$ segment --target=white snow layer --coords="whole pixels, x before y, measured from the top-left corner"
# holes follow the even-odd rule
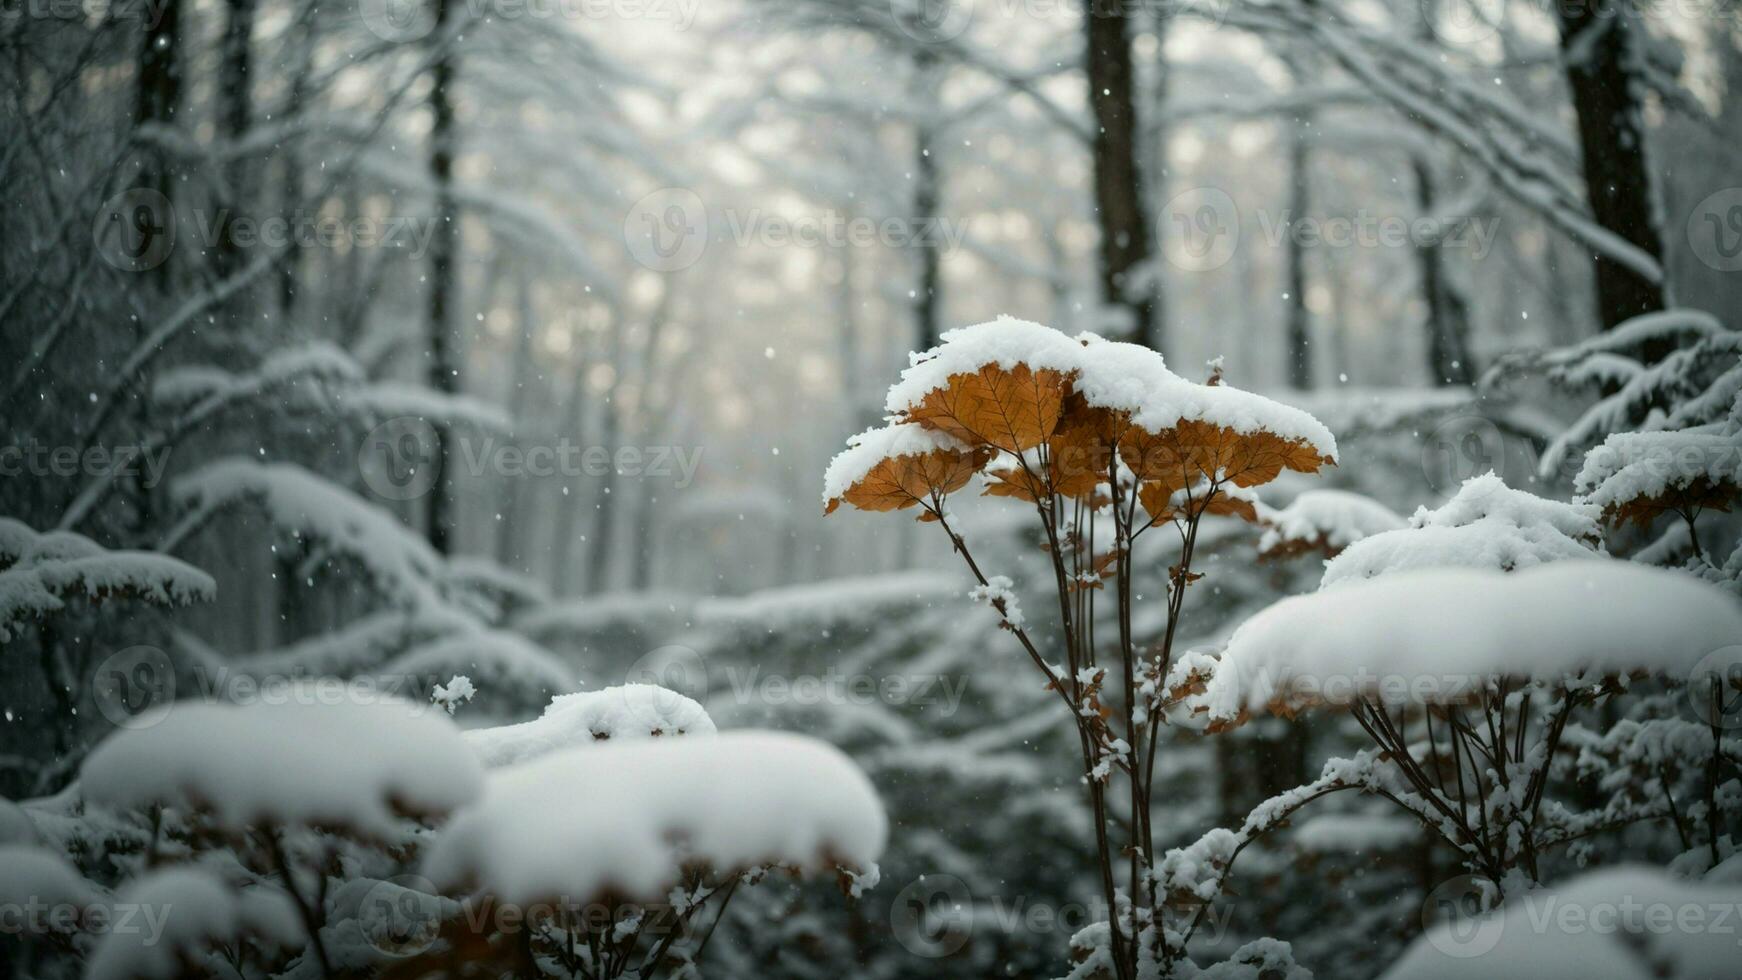
[[[941,344],[922,354],[912,355],[913,362],[887,394],[886,409],[897,416],[919,404],[927,394],[946,386],[952,376],[976,372],[991,364],[1008,371],[1018,364],[1073,375],[1075,388],[1091,406],[1130,412],[1136,425],[1154,433],[1186,421],[1206,421],[1246,435],[1262,429],[1284,438],[1308,442],[1320,455],[1336,460],[1337,450],[1333,434],[1308,413],[1224,384],[1206,385],[1191,382],[1169,371],[1160,353],[1139,345],[1109,341],[1089,332],[1072,338],[1053,328],[1002,315],[996,320],[944,332]]]
[[[251,887],[238,894],[214,872],[190,866],[147,872],[122,891],[116,904],[139,910],[133,928],[105,932],[87,965],[84,980],[171,980],[188,975],[184,964],[202,962],[214,944],[233,945],[244,938],[268,949],[288,950],[300,947],[305,937],[295,907],[285,893],[266,887]]]
[[[1647,670],[1683,678],[1702,657],[1742,639],[1742,607],[1720,590],[1680,573],[1610,559],[1556,563],[1513,573],[1456,569],[1412,571],[1282,600],[1249,619],[1235,631],[1201,699],[1213,720],[1231,720],[1278,700],[1303,704],[1326,700],[1346,705],[1357,693],[1391,703],[1439,703],[1469,698],[1488,677],[1526,678],[1552,683],[1570,674]]]
[[[1742,486],[1742,436],[1704,428],[1699,430],[1614,433],[1588,452],[1574,485],[1584,495],[1581,499],[1604,510],[1640,499],[1656,498],[1700,484]]]
[[[1453,497],[1436,510],[1418,509],[1406,528],[1382,532],[1356,542],[1328,562],[1319,587],[1325,589],[1401,571],[1431,568],[1463,568],[1514,571],[1553,561],[1596,558],[1601,554],[1596,546],[1601,534],[1596,506],[1550,500],[1508,487],[1492,473],[1467,480]]]
[[[596,691],[557,696],[537,719],[518,724],[468,731],[462,736],[484,765],[491,768],[520,763],[560,749],[590,745],[600,741],[644,739],[658,736],[715,734],[717,728],[698,702],[675,692],[648,684],[629,684]]]
[[[1321,541],[1331,549],[1341,550],[1369,536],[1406,527],[1406,520],[1384,505],[1361,494],[1331,489],[1317,489],[1301,492],[1285,507],[1264,513],[1265,531],[1259,543],[1260,553],[1267,553],[1287,544],[1300,543],[1316,544]]]
[[[482,770],[451,721],[437,707],[388,700],[358,701],[342,682],[298,684],[274,692],[249,705],[177,702],[135,720],[141,727],[117,733],[94,749],[81,768],[82,793],[92,804],[137,810],[155,803],[207,812],[225,828],[312,825],[347,829],[377,837],[389,837],[400,815],[442,815],[477,797],[483,785]]]
[[[872,428],[848,439],[847,448],[833,457],[825,471],[823,497],[825,505],[841,497],[885,459],[925,455],[935,451],[967,452],[972,448],[952,436],[911,423],[895,423],[879,428]]]
[[[1739,959],[1735,915],[1742,900],[1742,887],[1680,881],[1657,869],[1633,865],[1600,870],[1573,879],[1560,887],[1523,893],[1483,916],[1464,914],[1430,928],[1383,976],[1383,980],[1489,980],[1506,977],[1540,980],[1707,980],[1736,976]]]
[[[504,901],[524,903],[556,899],[588,901],[610,890],[634,901],[658,901],[679,882],[684,864],[697,860],[723,872],[774,863],[826,872],[837,865],[868,871],[884,849],[888,828],[882,806],[869,781],[846,756],[829,744],[799,735],[741,730],[702,738],[656,739],[560,752],[490,773],[483,799],[458,813],[427,850],[422,872],[445,891],[473,887]]]

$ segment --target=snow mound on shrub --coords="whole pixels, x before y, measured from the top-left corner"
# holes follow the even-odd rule
[[[1419,509],[1410,519],[1408,528],[1378,533],[1354,543],[1328,563],[1319,587],[1329,588],[1397,572],[1425,568],[1464,568],[1514,571],[1556,561],[1589,559],[1601,556],[1598,509],[1590,505],[1555,501],[1508,487],[1491,473],[1467,480],[1453,497],[1436,510]]]
[[[135,927],[106,932],[87,965],[85,980],[132,980],[186,977],[183,962],[200,963],[214,944],[233,945],[244,938],[271,949],[287,950],[299,947],[304,938],[295,907],[285,894],[266,887],[254,887],[238,893],[211,871],[188,867],[147,872],[122,891],[117,904],[138,910]]]
[[[1377,501],[1357,493],[1331,489],[1303,491],[1285,507],[1263,513],[1263,522],[1267,526],[1259,544],[1259,553],[1266,554],[1292,546],[1324,546],[1334,550],[1344,549],[1367,537],[1407,527],[1405,519]]]
[[[0,907],[16,910],[26,910],[33,904],[50,907],[63,906],[81,908],[100,903],[103,899],[98,889],[87,881],[60,855],[32,844],[0,844]]]
[[[1739,959],[1733,915],[1742,899],[1742,886],[1701,884],[1675,879],[1659,870],[1640,866],[1623,866],[1582,875],[1559,887],[1516,895],[1499,908],[1480,917],[1460,916],[1456,922],[1441,922],[1422,935],[1383,976],[1383,980],[1489,980],[1506,976],[1539,980],[1704,980],[1736,976]]]
[[[699,703],[683,695],[651,684],[629,684],[596,691],[557,696],[537,719],[518,724],[467,731],[462,737],[484,765],[491,768],[523,762],[557,750],[612,740],[627,740],[676,735],[713,735],[717,728]]]
[[[300,684],[264,693],[260,701],[244,706],[210,703],[174,703],[136,720],[142,727],[113,735],[90,754],[81,770],[82,793],[92,803],[122,809],[139,809],[155,804],[206,812],[223,827],[233,830],[268,825],[315,825],[386,837],[402,815],[443,815],[475,798],[482,789],[482,770],[451,721],[435,707],[388,700],[363,703],[342,700],[354,693],[341,682]]]
[[[822,741],[785,733],[744,731],[703,738],[659,739],[558,752],[490,774],[483,799],[457,814],[427,850],[422,872],[445,892],[472,887],[507,902],[526,904],[559,899],[587,902],[609,892],[634,901],[659,901],[679,880],[684,864],[698,861],[722,872],[775,863],[821,872],[839,866],[868,870],[881,854],[887,839],[886,817],[871,783],[843,753]]]
[[[1213,721],[1227,721],[1266,706],[1299,707],[1328,701],[1345,707],[1355,692],[1392,703],[1436,703],[1467,699],[1488,678],[1505,676],[1555,683],[1572,674],[1652,671],[1682,678],[1705,656],[1742,639],[1742,606],[1721,591],[1680,573],[1610,559],[1557,563],[1514,573],[1452,569],[1403,572],[1327,591],[1283,599],[1237,628],[1201,698]]]

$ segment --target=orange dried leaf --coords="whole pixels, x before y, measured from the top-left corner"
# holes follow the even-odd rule
[[[1014,454],[1034,448],[1052,436],[1058,424],[1069,379],[1064,373],[1048,369],[1034,370],[1022,363],[1008,370],[991,363],[976,372],[952,375],[945,386],[931,391],[906,413],[907,420],[944,432],[970,444],[991,446]]]
[[[942,449],[919,454],[887,457],[876,464],[859,480],[847,488],[841,497],[829,502],[826,513],[832,512],[841,500],[864,511],[887,511],[901,509],[929,501],[933,494],[944,495],[959,489],[991,458],[992,451],[982,448],[969,451]]]

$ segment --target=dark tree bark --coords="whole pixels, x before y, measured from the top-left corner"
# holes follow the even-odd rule
[[[931,49],[921,47],[914,57],[917,120],[914,135],[914,232],[923,236],[917,246],[920,269],[914,307],[918,345],[915,349],[923,352],[937,345],[940,337],[939,310],[941,278],[941,256],[932,225],[938,218],[941,184],[937,158],[937,141],[933,123],[929,116],[936,104],[938,63]]]
[[[157,19],[146,26],[139,58],[139,70],[135,104],[135,120],[137,124],[171,123],[179,106],[182,86],[181,41],[181,3],[177,0],[166,0]],[[143,183],[167,194],[169,190],[168,176],[154,170]]]
[[[147,24],[138,58],[138,85],[136,91],[134,117],[136,126],[173,124],[182,98],[182,33],[180,0],[165,0],[158,18]],[[169,172],[170,164],[156,150],[148,149],[143,154],[142,165],[135,186],[154,190],[172,203],[175,199],[173,175]],[[168,282],[172,263],[164,262],[147,272],[151,280],[160,285]],[[174,222],[174,214],[150,216],[156,222]]]
[[[1437,241],[1418,244],[1417,253],[1422,292],[1426,307],[1426,325],[1428,336],[1428,368],[1432,384],[1438,386],[1473,385],[1475,374],[1468,349],[1468,317],[1466,303],[1448,279],[1443,245]],[[1416,181],[1418,211],[1423,215],[1431,215],[1437,202],[1431,162],[1418,155],[1411,159]]]
[[[1101,231],[1098,255],[1103,303],[1127,313],[1133,339],[1159,350],[1165,345],[1162,328],[1155,315],[1153,270],[1146,269],[1151,240],[1139,163],[1138,128],[1133,95],[1134,77],[1125,5],[1117,0],[1089,0],[1084,13],[1086,36],[1085,67],[1090,105],[1095,121],[1093,152],[1095,206]]]
[[[1600,224],[1661,263],[1664,248],[1652,212],[1652,179],[1647,167],[1644,127],[1637,90],[1645,83],[1635,77],[1635,66],[1645,55],[1639,48],[1638,25],[1627,5],[1565,4],[1557,6],[1568,85],[1577,117],[1587,194],[1594,219]],[[1593,255],[1598,310],[1604,329],[1610,329],[1630,318],[1666,307],[1663,287],[1604,255]],[[1648,359],[1657,360],[1665,351],[1647,352]]]
[[[228,0],[225,33],[222,40],[218,90],[220,127],[230,139],[240,139],[252,126],[251,82],[251,40],[255,22],[256,0]],[[220,274],[228,275],[240,267],[240,248],[233,235],[239,202],[248,199],[249,182],[246,164],[239,157],[226,168],[228,218],[224,223],[217,247],[217,264]]]
[[[454,146],[454,112],[452,88],[456,72],[455,59],[451,49],[433,62],[430,104],[432,116],[429,168],[435,191],[435,204],[430,218],[436,223],[430,240],[430,282],[427,313],[429,340],[428,382],[434,390],[452,395],[460,390],[460,351],[452,320],[452,308],[457,289],[457,230],[454,219],[451,187]],[[451,432],[442,432],[433,462],[435,472],[427,512],[427,537],[438,553],[450,553],[455,504],[450,476]],[[430,36],[436,44],[447,44],[451,0],[435,0],[436,20]]]
[[[1432,385],[1440,386],[1470,386],[1476,378],[1468,347],[1469,324],[1467,304],[1448,276],[1443,243],[1436,241],[1417,244],[1418,265],[1426,313],[1427,347],[1427,366]],[[1425,217],[1434,215],[1437,205],[1437,189],[1432,161],[1423,154],[1411,152],[1411,165],[1415,178],[1418,213]],[[1425,42],[1432,42],[1439,12],[1436,0],[1422,0],[1415,35]]]
[[[1311,346],[1311,315],[1306,303],[1306,250],[1295,224],[1305,219],[1311,206],[1308,131],[1312,122],[1303,109],[1291,127],[1289,153],[1288,233],[1286,237],[1287,282],[1286,351],[1289,384],[1302,391],[1313,386],[1313,352]]]

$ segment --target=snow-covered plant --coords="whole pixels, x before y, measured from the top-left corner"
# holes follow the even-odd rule
[[[97,977],[441,975],[490,975],[643,978],[689,975],[734,892],[771,874],[825,873],[854,898],[875,884],[888,825],[867,777],[837,749],[805,736],[751,732],[719,735],[700,704],[669,691],[639,684],[558,698],[537,721],[460,733],[439,705],[348,699],[340,684],[311,682],[287,686],[247,706],[177,703],[144,715],[90,753],[75,784],[58,797],[0,808],[0,900],[34,908],[43,903],[80,913],[31,926],[70,963]],[[128,907],[147,910],[149,930],[106,930],[103,917]],[[471,686],[457,676],[443,690],[456,698]]]
[[[1289,715],[1308,710],[1347,710],[1371,739],[1371,747],[1351,759],[1332,760],[1321,779],[1296,794],[1355,789],[1391,800],[1452,847],[1471,871],[1487,878],[1498,892],[1540,878],[1543,853],[1604,830],[1666,815],[1661,799],[1642,801],[1638,806],[1579,808],[1547,797],[1553,762],[1573,714],[1649,675],[1685,678],[1710,654],[1742,638],[1742,610],[1722,592],[1678,574],[1609,560],[1563,561],[1512,573],[1454,568],[1402,571],[1284,600],[1239,627],[1194,706],[1208,717],[1211,729],[1236,725],[1258,711]]]
[[[1700,310],[1676,309],[1640,316],[1596,337],[1563,349],[1515,355],[1491,372],[1489,384],[1497,384],[1521,373],[1539,372],[1558,385],[1575,390],[1594,390],[1598,397],[1544,450],[1540,475],[1549,480],[1570,475],[1572,488],[1610,524],[1634,524],[1658,537],[1631,555],[1637,560],[1658,564],[1682,564],[1704,578],[1742,591],[1742,526],[1733,520],[1708,529],[1706,541],[1697,522],[1702,515],[1729,511],[1742,496],[1742,335]],[[1645,353],[1670,347],[1663,357],[1651,360]],[[1571,472],[1582,451],[1583,464]]]
[[[463,811],[436,836],[422,861],[421,874],[478,915],[454,915],[440,925],[445,942],[409,962],[408,969],[457,975],[464,968],[518,976],[552,975],[593,978],[689,975],[736,890],[776,871],[839,875],[844,891],[855,897],[874,884],[888,830],[881,804],[866,777],[838,750],[812,738],[768,732],[735,732],[696,738],[652,738],[599,748],[577,746],[492,772],[481,801]],[[501,921],[491,910],[508,908],[528,915],[525,931],[475,929],[480,920]]]
[[[1350,546],[1370,536],[1406,527],[1405,520],[1383,504],[1357,493],[1342,490],[1316,489],[1300,493],[1286,506],[1280,509],[1260,508],[1260,522],[1265,529],[1258,546],[1261,558],[1279,560],[1317,551],[1327,557],[1334,557]]]
[[[1191,568],[1201,523],[1209,515],[1259,516],[1249,490],[1289,470],[1311,473],[1338,458],[1332,435],[1308,414],[1221,383],[1195,384],[1173,374],[1153,350],[1085,334],[1074,338],[1033,322],[1003,319],[947,332],[939,346],[916,357],[886,398],[892,424],[858,435],[827,469],[823,496],[827,512],[846,504],[873,512],[918,508],[920,521],[938,525],[978,582],[974,595],[994,609],[1073,719],[1096,837],[1096,857],[1109,921],[1078,938],[1089,945],[1077,969],[1124,979],[1174,972],[1184,961],[1190,916],[1176,928],[1164,920],[1179,896],[1153,856],[1152,798],[1162,717],[1199,677],[1176,671],[1174,645],[1186,591],[1202,575]],[[1010,579],[980,567],[944,501],[981,474],[987,494],[1031,505],[1044,542],[1058,608],[1042,619],[1019,607]],[[1136,601],[1131,546],[1150,530],[1166,527],[1178,535],[1182,556],[1167,576],[1165,634],[1155,648],[1139,649],[1131,623]],[[1105,591],[1116,608],[1114,636],[1096,633],[1096,598]]]
[[[1553,561],[1592,558],[1602,556],[1602,530],[1595,507],[1552,500],[1508,487],[1497,475],[1490,473],[1467,480],[1450,499],[1435,509],[1419,508],[1405,526],[1360,539],[1326,563],[1321,589],[1411,569],[1459,567],[1514,571]]]
[[[20,624],[63,610],[69,599],[81,598],[96,603],[114,599],[131,599],[155,605],[174,607],[212,598],[216,586],[210,575],[169,556],[148,552],[112,551],[71,530],[39,533],[14,518],[0,517],[0,643],[12,638],[12,631]]]

